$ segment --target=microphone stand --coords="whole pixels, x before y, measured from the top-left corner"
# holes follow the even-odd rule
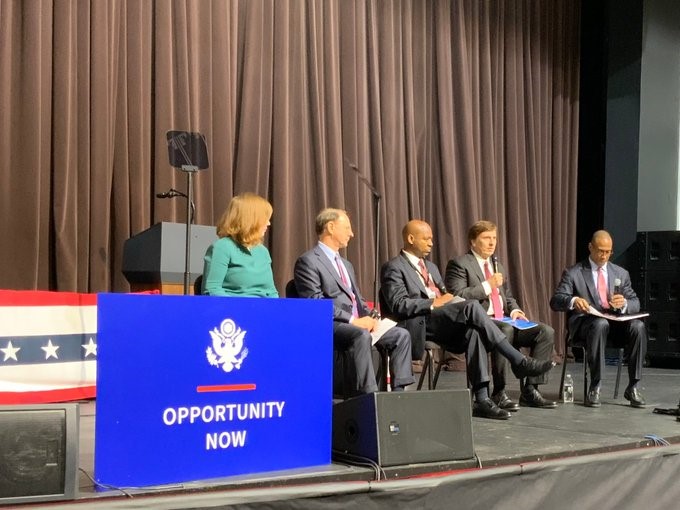
[[[381,195],[366,178],[362,175],[357,166],[346,161],[349,167],[356,172],[360,181],[366,185],[371,192],[374,199],[375,210],[374,211],[375,245],[374,285],[373,290],[373,304],[374,308],[377,308],[379,304],[379,251],[380,229],[379,216]]]
[[[187,179],[187,197],[186,220],[185,251],[185,260],[184,283],[183,291],[185,295],[189,295],[190,282],[191,278],[190,265],[191,226],[192,222],[191,206],[193,202],[193,175],[198,171],[198,167],[193,165],[182,165],[181,170],[186,173]]]
[[[191,276],[191,263],[190,259],[191,249],[191,226],[193,222],[192,214],[193,198],[193,177],[198,170],[208,168],[208,159],[205,138],[199,133],[193,133],[181,131],[168,131],[166,134],[168,145],[170,165],[186,173],[187,179],[187,191],[186,198],[187,202],[186,213],[185,248],[184,295],[189,295]]]
[[[182,197],[188,200],[188,196],[184,193],[173,188],[170,188],[167,192],[157,193],[155,197],[162,199],[169,198]],[[191,224],[195,223],[195,203],[192,199],[190,202],[191,210]]]

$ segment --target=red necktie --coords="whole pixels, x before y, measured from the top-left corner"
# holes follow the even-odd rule
[[[440,297],[441,293],[439,289],[435,286],[433,281],[430,276],[423,259],[420,259],[418,264],[419,266],[421,275],[427,287],[433,292],[436,297]]]
[[[345,273],[344,266],[340,260],[339,256],[336,256],[335,259],[337,265],[337,269],[341,278],[343,285],[349,290],[352,302],[352,317],[358,317],[358,310],[355,296],[349,283],[347,277]]]
[[[609,305],[607,297],[607,288],[602,267],[598,267],[598,273],[597,288],[601,305],[603,309],[608,309]]]
[[[490,296],[490,298],[492,305],[494,318],[499,319],[503,319],[503,307],[501,303],[499,291],[497,287],[492,289]],[[489,265],[487,260],[484,265],[485,277],[488,279],[492,277]]]

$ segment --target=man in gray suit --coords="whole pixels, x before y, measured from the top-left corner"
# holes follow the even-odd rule
[[[497,243],[497,226],[489,221],[482,220],[473,224],[468,231],[470,250],[467,254],[454,258],[448,262],[445,275],[445,285],[448,291],[463,298],[477,300],[491,317],[498,319],[507,318],[528,320],[512,293],[506,277],[505,268],[499,263],[495,254]],[[533,358],[540,360],[552,360],[554,340],[554,329],[548,325],[538,322],[536,326],[528,329],[516,330],[510,323],[494,321],[515,348],[528,347]],[[492,356],[492,374],[494,385],[492,398],[500,408],[515,412],[519,408],[505,392],[507,360],[496,351]],[[538,386],[547,382],[547,374],[525,378],[519,401],[520,405],[541,408],[556,408],[556,402],[545,399],[538,390]]]
[[[608,261],[612,254],[613,240],[608,232],[601,230],[594,233],[588,246],[590,254],[589,258],[565,270],[559,283],[550,301],[553,310],[568,312],[568,330],[572,339],[576,342],[585,344],[591,373],[591,380],[585,405],[591,407],[600,407],[600,392],[601,380],[605,365],[605,349],[608,336],[618,343],[625,343],[629,359],[628,367],[629,383],[623,395],[633,407],[641,408],[645,406],[645,400],[638,388],[648,340],[646,329],[641,320],[613,321],[590,314],[591,307],[600,312],[610,313],[633,314],[640,312],[640,301],[632,288],[629,273],[623,268]]]
[[[494,419],[507,419],[511,416],[508,411],[501,409],[489,398],[488,387],[487,352],[498,351],[509,360],[513,371],[517,377],[537,376],[548,371],[553,365],[551,360],[536,360],[524,356],[512,346],[489,318],[479,302],[473,300],[463,301],[446,292],[440,273],[436,265],[425,259],[430,253],[433,245],[432,229],[423,220],[410,220],[402,231],[404,245],[400,254],[383,265],[381,272],[380,302],[383,314],[397,321],[411,333],[414,359],[420,359],[423,354],[425,340],[431,340],[456,353],[466,353],[467,376],[475,398],[473,412],[475,416]]]
[[[360,394],[378,391],[371,355],[372,341],[371,333],[379,322],[372,315],[358,288],[352,263],[338,255],[339,250],[347,247],[350,239],[354,236],[347,213],[339,209],[328,208],[321,211],[316,218],[315,226],[319,241],[316,246],[299,257],[295,265],[294,280],[297,293],[301,298],[333,299],[333,335],[334,349],[348,352],[354,364],[357,377],[355,391]],[[392,391],[400,391],[414,382],[411,366],[411,341],[408,331],[395,327],[386,332],[376,343],[389,353]]]

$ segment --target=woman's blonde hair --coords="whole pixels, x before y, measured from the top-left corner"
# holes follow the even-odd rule
[[[217,224],[217,237],[229,237],[244,246],[253,246],[262,242],[262,230],[270,220],[273,210],[271,204],[264,198],[252,193],[242,193],[232,198],[226,210],[222,215]]]

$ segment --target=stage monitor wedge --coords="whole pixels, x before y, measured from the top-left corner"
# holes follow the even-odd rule
[[[32,405],[0,406],[0,505],[76,499],[77,491],[77,477],[79,426],[79,408],[77,404],[42,404]]]
[[[471,459],[474,455],[471,413],[470,390],[435,390],[431,391],[383,392],[361,395],[333,405],[333,451],[370,459],[382,466],[390,466]]]

